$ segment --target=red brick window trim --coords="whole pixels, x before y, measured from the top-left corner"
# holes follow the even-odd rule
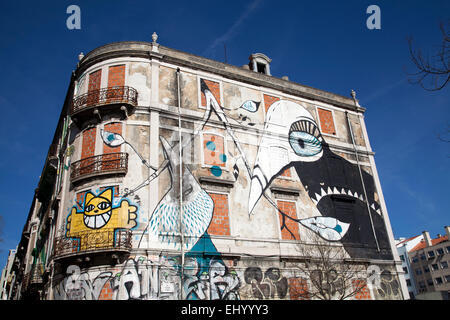
[[[76,193],[76,207],[78,211],[82,211],[84,206],[85,196],[86,193],[91,191],[90,189],[88,190],[86,190],[79,192]]]
[[[298,277],[294,278],[290,278],[288,279],[289,289],[290,300],[311,300],[310,296],[309,291],[307,279],[301,277]]]
[[[209,226],[207,230],[208,234],[213,235],[219,235],[230,236],[231,234],[230,230],[229,207],[228,198],[228,194],[223,194],[219,193],[209,192],[209,194],[214,202],[214,206],[213,217]]]
[[[204,94],[201,90],[201,81],[203,80],[206,84],[211,92],[215,98],[218,104],[221,105],[221,83],[218,81],[214,80],[210,80],[202,78],[199,78],[199,82],[200,100],[200,107],[202,108],[206,108],[206,98]]]
[[[110,66],[108,70],[108,87],[120,86],[124,86],[125,84],[125,64],[121,65]]]
[[[318,114],[321,131],[322,134],[326,134],[335,136],[337,135],[336,130],[333,111],[319,107],[317,107],[317,112]]]
[[[104,125],[104,131],[115,133],[122,135],[122,123],[120,122],[113,122]],[[104,143],[103,144],[103,154],[112,153],[116,153],[121,151],[121,146],[114,147],[110,147]]]
[[[89,157],[94,156],[95,152],[96,134],[96,127],[92,127],[83,131],[82,136],[82,146],[81,159],[83,159]]]
[[[358,291],[355,296],[354,296],[356,300],[371,300],[370,290],[369,289],[365,280],[363,279],[353,279],[352,282],[353,289],[356,291]]]
[[[277,211],[277,214],[279,217],[281,237],[282,240],[300,240],[299,223],[289,218],[298,219],[297,215],[296,202],[284,200],[278,200],[277,203],[278,208],[289,217],[284,217],[284,223],[283,220],[283,215]]]
[[[217,133],[209,132],[202,132],[202,158],[204,166],[218,166],[224,169],[226,169],[227,154],[226,141],[225,137]]]
[[[265,112],[267,113],[268,110],[273,103],[278,101],[281,99],[278,97],[266,94],[263,94],[264,102]]]
[[[283,147],[277,146],[271,146],[270,149],[271,154],[273,157],[271,163],[271,164],[276,165],[281,162],[282,163],[289,163],[289,154],[287,149]],[[278,178],[292,178],[291,172],[290,168],[287,168],[278,175]]]
[[[101,193],[105,190],[111,188],[113,189],[113,197],[116,198],[119,196],[119,186],[117,185],[113,186],[104,186],[99,188],[99,193]]]

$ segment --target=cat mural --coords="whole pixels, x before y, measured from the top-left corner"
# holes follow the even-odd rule
[[[94,248],[110,247],[115,245],[115,234],[118,229],[131,229],[137,226],[136,217],[137,207],[131,204],[124,198],[117,207],[113,207],[113,188],[109,188],[97,195],[89,191],[86,193],[82,212],[78,211],[74,205],[67,219],[66,230],[66,238],[79,238],[79,250],[82,251]]]

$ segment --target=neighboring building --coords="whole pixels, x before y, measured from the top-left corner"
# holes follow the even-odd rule
[[[367,282],[367,272],[362,272],[351,284],[365,289],[353,299],[402,299],[408,296],[407,286],[399,278],[403,274],[364,121],[364,108],[360,106],[353,92],[349,98],[272,76],[269,58],[262,54],[252,54],[247,65],[237,67],[160,46],[154,33],[152,42],[122,42],[109,44],[80,55],[77,67],[73,73],[63,107],[17,251],[17,264],[12,267],[17,275],[11,297],[18,299],[298,299],[299,291],[308,292],[311,281],[297,268],[315,257],[298,255],[298,246],[311,246],[310,232],[317,235],[328,245],[342,246],[346,253],[345,263],[357,265],[364,269],[374,264],[381,269],[381,285],[376,287]],[[332,285],[341,291],[339,273]]]
[[[0,281],[0,300],[8,300],[10,297],[10,293],[11,295],[12,288],[11,284],[14,283],[14,274],[12,271],[12,267],[14,262],[16,250],[9,250],[9,252],[6,265],[2,271]]]
[[[449,266],[450,262],[450,243],[449,239],[450,235],[450,226],[445,226],[446,235],[437,235],[436,239],[431,239],[429,232],[425,231],[423,233],[423,240],[410,250],[408,254],[411,260],[411,268],[414,275],[415,284],[418,293],[417,298],[422,298],[419,296],[425,296],[430,293],[435,292],[444,292],[444,296],[448,296],[450,289],[450,270]]]
[[[415,282],[413,276],[413,272],[411,268],[408,252],[419,243],[423,239],[423,235],[419,235],[407,239],[403,238],[403,239],[396,240],[396,244],[399,256],[402,263],[402,268],[404,272],[404,276],[409,293],[410,299],[414,299],[417,294],[417,289],[415,286]]]

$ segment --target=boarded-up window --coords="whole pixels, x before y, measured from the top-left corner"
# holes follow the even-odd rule
[[[311,298],[310,297],[307,280],[304,278],[299,277],[295,278],[289,278],[288,282],[289,284],[289,289],[290,299],[293,300],[308,300]]]
[[[87,98],[87,105],[92,105],[98,103],[100,94],[99,90],[101,86],[101,80],[102,70],[100,69],[98,70],[93,72],[89,74],[88,92],[89,94]]]
[[[125,80],[125,65],[119,65],[117,66],[113,66],[109,67],[108,80],[108,87],[120,86],[124,86]]]
[[[271,148],[270,146],[270,155],[271,159],[270,163],[272,167],[271,168],[271,172],[274,173],[278,172],[284,166],[289,163],[288,155],[288,151],[285,148],[276,146],[272,146]],[[287,168],[280,173],[279,176],[287,177],[291,177],[291,175],[290,168]]]
[[[207,165],[225,167],[226,161],[225,146],[225,142],[223,137],[219,135],[208,133],[203,133],[203,154],[204,164]]]
[[[86,191],[78,192],[76,195],[76,207],[78,211],[82,211],[84,207],[85,196],[87,192],[91,191],[89,190],[84,190]]]
[[[102,170],[110,170],[119,169],[121,165],[120,160],[121,155],[119,154],[121,150],[121,146],[114,147],[110,147],[104,143],[103,145]],[[115,133],[122,134],[122,124],[119,122],[115,123],[111,123],[104,126],[104,131]]]
[[[264,95],[264,100],[265,112],[267,113],[268,110],[273,103],[280,100],[280,98],[273,96],[265,94]]]
[[[284,240],[300,240],[300,238],[298,222],[293,220],[299,219],[297,217],[296,206],[295,202],[278,200],[277,203],[278,208],[282,211],[282,214],[278,212],[279,217],[280,221],[281,237]]]
[[[214,203],[214,208],[213,217],[211,222],[207,230],[208,234],[215,235],[230,235],[229,211],[228,198],[228,194],[209,193]]]
[[[370,292],[367,286],[367,284],[365,280],[361,279],[354,279],[356,280],[352,280],[352,282],[353,290],[357,291],[355,298],[357,300],[370,300],[371,298]]]
[[[124,94],[124,89],[123,87],[125,83],[125,65],[120,65],[114,66],[109,67],[108,78],[108,83],[107,102],[122,101]]]
[[[101,187],[99,188],[100,194],[105,190],[109,188],[112,188],[113,190],[113,197],[115,198],[119,196],[119,186],[117,185],[115,186],[111,186]]]
[[[201,79],[201,81],[205,81],[204,82],[213,95],[219,105],[221,104],[220,85],[220,83],[218,82],[213,81],[209,80]],[[204,93],[202,91],[201,94],[201,105],[202,107],[206,107],[206,98]]]
[[[96,127],[95,127],[84,130],[82,136],[82,149],[81,154],[80,173],[78,174],[82,175],[91,173],[94,169],[94,159],[90,158],[93,157],[95,153],[96,135]]]
[[[322,133],[333,135],[336,135],[336,131],[333,116],[332,111],[320,108],[317,108],[318,112],[320,125]]]

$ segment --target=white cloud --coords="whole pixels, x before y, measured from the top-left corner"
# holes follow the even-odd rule
[[[234,35],[236,31],[242,24],[246,18],[250,15],[257,9],[260,4],[262,0],[254,0],[247,8],[231,26],[223,35],[215,39],[208,47],[203,53],[202,55],[205,56],[211,53],[217,46],[230,40]]]

